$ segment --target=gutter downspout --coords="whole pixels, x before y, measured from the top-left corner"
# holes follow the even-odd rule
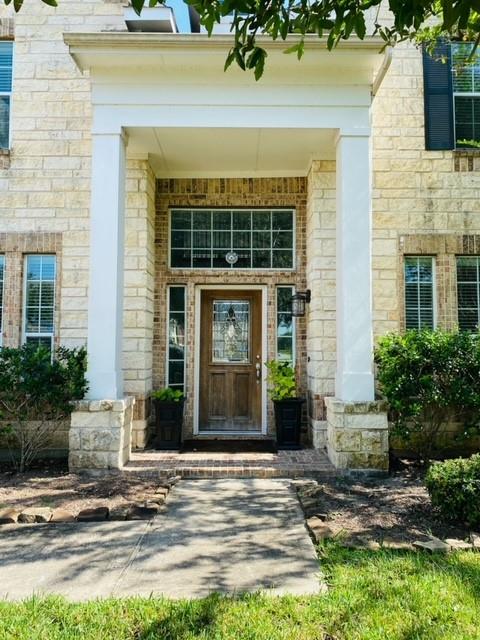
[[[390,66],[392,61],[393,55],[393,47],[388,46],[385,51],[384,58],[377,74],[372,84],[372,90],[371,94],[373,99],[376,95]]]

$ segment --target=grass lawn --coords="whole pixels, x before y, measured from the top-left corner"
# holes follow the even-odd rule
[[[7,640],[98,640],[287,640],[447,640],[480,639],[480,553],[465,552],[442,556],[430,556],[420,553],[397,551],[355,551],[330,544],[320,551],[323,570],[330,587],[329,594],[312,597],[289,597],[275,598],[256,595],[228,598],[215,595],[196,601],[170,601],[158,599],[133,599],[94,601],[74,605],[59,598],[33,599],[20,603],[0,602],[0,640]]]

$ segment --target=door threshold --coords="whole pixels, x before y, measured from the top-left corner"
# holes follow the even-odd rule
[[[254,431],[250,432],[240,431],[231,431],[227,432],[221,431],[204,431],[193,435],[192,438],[204,438],[213,437],[217,438],[219,437],[227,439],[230,437],[243,437],[248,438],[252,437],[257,438],[262,438],[269,439],[269,436],[261,431]]]

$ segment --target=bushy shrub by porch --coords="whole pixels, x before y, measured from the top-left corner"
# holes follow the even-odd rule
[[[86,378],[86,350],[82,348],[76,349],[58,348],[53,355],[46,348],[27,345],[16,348],[0,348],[0,436],[11,451],[12,461],[19,471],[23,472],[41,452],[47,448],[58,426],[69,416],[73,408],[73,401],[83,398],[88,388]]]
[[[461,437],[466,439],[478,434],[480,416],[480,336],[476,333],[424,329],[408,331],[404,334],[390,334],[380,339],[375,354],[379,389],[389,402],[392,433],[406,441],[422,458],[429,459],[434,453],[440,453],[439,433],[446,425],[452,422],[461,424]]]
[[[438,509],[445,519],[465,524],[471,527],[480,527],[480,454],[476,454],[467,459],[461,458],[433,463],[426,474],[425,482],[430,495],[433,506]]]

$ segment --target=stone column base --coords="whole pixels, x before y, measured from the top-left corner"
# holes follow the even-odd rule
[[[325,449],[327,445],[327,422],[323,420],[311,420],[311,426],[312,442],[313,448],[318,449]]]
[[[388,471],[389,455],[387,405],[384,401],[376,402],[344,402],[335,398],[324,398],[327,409],[327,449],[329,458],[336,468],[340,469],[365,472]]]
[[[100,400],[90,401],[86,400],[78,402],[76,408],[72,413],[69,440],[69,471],[104,470],[121,469],[130,457],[134,397],[128,397],[120,400]]]

